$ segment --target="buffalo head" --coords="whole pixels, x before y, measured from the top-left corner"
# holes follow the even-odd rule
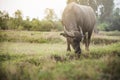
[[[75,51],[75,53],[80,54],[81,52],[80,43],[82,39],[83,35],[78,31],[69,31],[65,30],[63,31],[65,32],[60,34],[62,35],[68,39],[70,44],[71,44],[73,48]]]

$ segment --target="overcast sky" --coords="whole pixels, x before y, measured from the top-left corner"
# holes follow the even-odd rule
[[[8,12],[10,15],[11,16],[13,16],[14,12],[18,9],[22,11],[24,19],[27,15],[28,16],[31,18],[36,18],[43,19],[45,15],[44,13],[46,8],[49,8],[54,9],[55,12],[60,19],[61,17],[61,15],[63,10],[66,5],[66,0],[0,0],[0,10]],[[115,5],[120,8],[120,0],[115,0]]]
[[[11,16],[13,16],[14,12],[18,9],[22,11],[24,19],[27,15],[28,16],[31,18],[37,18],[41,19],[44,18],[45,14],[44,13],[46,8],[49,8],[54,9],[55,12],[60,19],[61,15],[61,14],[63,10],[66,5],[66,0],[0,0],[0,10],[8,12],[10,15]]]
[[[120,0],[115,0],[114,3],[115,1],[115,6],[120,8]]]

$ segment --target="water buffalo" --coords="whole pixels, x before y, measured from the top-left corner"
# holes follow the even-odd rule
[[[64,33],[61,33],[61,36],[62,34],[65,38],[66,36],[67,42],[67,50],[70,51],[71,51],[70,46],[71,44],[72,46],[75,51],[75,53],[79,54],[81,53],[80,44],[80,43],[83,37],[83,43],[84,41],[86,50],[89,50],[89,46],[92,33],[94,27],[96,22],[96,19],[95,14],[92,8],[89,6],[80,5],[76,3],[72,2],[73,3],[69,3],[64,10],[62,16],[62,23],[64,26]]]

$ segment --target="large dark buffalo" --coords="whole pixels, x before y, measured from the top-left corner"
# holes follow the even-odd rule
[[[64,33],[61,33],[61,36],[62,34],[65,38],[66,36],[67,42],[67,50],[70,51],[71,51],[70,46],[71,44],[72,46],[75,51],[75,53],[79,54],[81,53],[80,44],[81,41],[83,37],[84,38],[83,42],[85,43],[86,50],[89,50],[89,46],[92,33],[94,27],[96,22],[96,19],[95,14],[92,8],[89,6],[80,5],[76,3],[72,2],[73,3],[68,4],[64,10],[63,12],[62,19],[62,23],[64,26]]]

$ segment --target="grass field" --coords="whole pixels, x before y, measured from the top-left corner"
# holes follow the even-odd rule
[[[78,59],[74,53],[73,49],[72,48],[72,52],[66,52],[66,42],[64,37],[60,36],[60,32],[44,32],[24,31],[0,31],[0,80],[120,80],[120,32],[100,32],[100,34],[93,34],[90,47],[90,51],[89,52],[85,51],[84,46],[85,45],[81,44],[82,52],[81,57]]]

